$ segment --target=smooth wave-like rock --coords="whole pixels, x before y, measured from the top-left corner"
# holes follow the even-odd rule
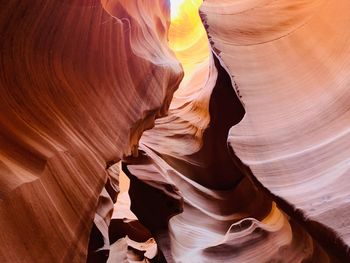
[[[284,30],[283,37],[297,31],[323,3],[314,1],[293,3],[288,5],[282,1],[260,2],[206,1],[201,9],[202,14],[212,47],[223,66],[231,75],[226,77],[223,68],[217,62],[215,67],[212,59],[199,61],[192,68],[182,56],[189,49],[196,62],[196,43],[187,44],[185,35],[178,52],[174,43],[175,52],[185,68],[185,78],[173,99],[168,116],[157,120],[154,128],[145,132],[141,138],[140,145],[142,156],[125,165],[125,170],[132,179],[131,188],[132,207],[139,218],[154,234],[168,261],[175,262],[256,262],[259,257],[259,262],[281,261],[286,262],[342,262],[347,256],[341,243],[324,228],[317,226],[310,227],[299,214],[294,212],[281,199],[277,198],[261,187],[260,182],[255,180],[255,171],[237,151],[237,144],[243,152],[245,145],[241,142],[251,142],[251,155],[262,158],[261,152],[254,152],[255,147],[262,147],[260,141],[255,141],[259,124],[257,118],[255,126],[248,126],[235,136],[240,140],[235,140],[231,133],[241,127],[249,113],[262,115],[263,110],[257,108],[251,113],[246,104],[234,68],[241,67],[242,72],[249,75],[246,79],[248,88],[250,82],[257,82],[255,104],[267,103],[267,108],[273,106],[271,101],[260,102],[266,97],[275,95],[276,102],[279,98],[272,91],[262,97],[263,87],[271,76],[263,71],[247,72],[245,60],[239,60],[242,55],[250,56],[247,62],[256,67],[255,60],[259,58],[256,53],[249,53],[257,46],[280,40],[277,30],[280,23]],[[268,11],[276,12],[276,16],[271,16],[271,25],[258,25],[254,22]],[[283,113],[283,104],[280,100],[273,110],[275,114]],[[284,86],[280,93],[288,99],[288,87]],[[266,166],[264,172],[276,173],[275,167]],[[206,77],[206,81],[198,83],[196,73]],[[153,222],[158,207],[162,207],[162,212],[156,215],[158,224]],[[226,147],[227,135],[233,150],[229,151]],[[155,202],[158,194],[167,199]],[[300,187],[306,190],[303,180],[298,180]],[[141,184],[149,189],[142,195]],[[288,134],[292,129],[276,130]],[[284,183],[277,177],[275,181],[276,185]],[[146,208],[139,200],[148,200]],[[186,69],[192,69],[191,73],[186,76]],[[278,88],[277,83],[269,83],[273,87]],[[283,78],[276,73],[275,80]],[[252,31],[253,26],[257,27],[255,35]],[[266,52],[261,49],[261,55],[266,56]],[[287,135],[286,142],[293,143]],[[147,209],[153,213],[146,215]],[[264,70],[270,70],[266,64]],[[259,77],[266,78],[265,83]],[[291,16],[284,16],[290,11]],[[281,145],[276,143],[276,150]],[[219,76],[216,68],[220,69]],[[301,130],[297,135],[302,136]],[[269,186],[262,184],[270,190]]]
[[[202,132],[193,132],[199,119],[191,118],[185,107],[180,107],[176,110],[171,109],[168,116],[158,119],[154,128],[145,132],[140,141],[140,156],[124,166],[131,179],[130,191],[132,208],[142,223],[152,231],[168,262],[258,262],[272,262],[300,262],[304,261],[319,262],[330,262],[333,258],[328,256],[316,241],[297,223],[286,215],[266,193],[253,184],[247,175],[244,167],[230,158],[226,142],[228,131],[232,125],[239,122],[244,112],[241,105],[230,84],[230,78],[217,61],[216,66],[220,71],[218,76],[215,68],[214,77],[209,74],[209,78],[213,77],[215,81],[202,88],[209,97],[208,114],[209,122]],[[183,154],[184,148],[178,146],[201,144],[200,148],[192,147],[193,151]],[[223,114],[223,110],[237,113],[236,118]],[[163,197],[157,201],[157,196]],[[164,218],[161,224],[159,218]],[[197,100],[203,99],[198,95]],[[186,127],[192,127],[191,131]],[[139,184],[145,184],[142,188]],[[183,199],[183,203],[178,201]]]
[[[235,89],[244,106],[246,113],[242,121],[230,130],[228,140],[234,152],[251,170],[256,179],[283,203],[292,214],[298,213],[305,226],[324,246],[345,257],[349,257],[350,228],[349,185],[350,124],[349,59],[349,1],[314,1],[310,0],[290,1],[258,1],[228,1],[206,0],[201,8],[202,16],[213,48],[235,83]]]
[[[205,0],[178,1],[158,0],[69,0],[27,1],[10,0],[0,4],[0,226],[0,262],[81,262],[96,263],[137,262],[200,263],[225,262],[348,262],[350,257],[349,198],[349,88],[349,2],[345,0],[334,1],[318,0]]]
[[[13,0],[0,3],[1,66],[0,129],[1,136],[0,145],[0,231],[0,262],[84,262],[87,251],[88,239],[100,192],[107,179],[106,164],[112,160],[117,161],[125,155],[136,154],[137,142],[143,130],[152,127],[154,118],[165,113],[172,96],[182,77],[182,68],[167,44],[167,34],[169,23],[169,7],[165,1],[36,1],[20,1]]]

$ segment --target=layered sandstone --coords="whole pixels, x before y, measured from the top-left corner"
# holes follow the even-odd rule
[[[0,4],[1,57],[0,98],[0,262],[186,262],[347,262],[349,258],[349,142],[350,112],[348,31],[350,3],[346,1],[286,0],[206,0],[178,1],[177,9],[170,10],[170,1],[162,0],[17,1],[11,0]]]
[[[281,202],[294,214],[296,209],[311,232],[328,247],[336,248],[343,247],[338,253],[349,255],[350,230],[349,183],[350,126],[349,57],[349,34],[348,30],[350,23],[348,11],[350,6],[349,1],[312,1],[308,0],[294,1],[223,1],[209,0],[204,2],[201,10],[213,48],[230,75],[246,112],[242,121],[231,129],[228,138],[230,145],[237,156],[250,168],[256,179],[274,195],[282,199]]]
[[[1,63],[0,131],[1,135],[0,206],[0,262],[82,262],[86,260],[88,240],[100,192],[107,179],[107,163],[119,160],[122,156],[136,153],[138,139],[143,130],[152,126],[154,118],[165,113],[173,93],[182,78],[182,68],[167,44],[167,32],[169,24],[169,6],[163,1],[23,1],[10,0],[0,3]],[[149,20],[150,14],[155,19]]]

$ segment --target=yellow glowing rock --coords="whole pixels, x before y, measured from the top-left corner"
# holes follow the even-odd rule
[[[206,33],[198,13],[198,7],[202,4],[202,0],[194,0],[190,1],[178,0],[177,1],[171,0],[171,23],[168,36],[169,38],[169,46],[175,53],[177,58],[182,64],[185,74],[182,84],[177,92],[177,93],[181,93],[182,87],[186,87],[189,79],[198,66],[204,62],[208,64],[210,50],[208,45],[208,41]]]

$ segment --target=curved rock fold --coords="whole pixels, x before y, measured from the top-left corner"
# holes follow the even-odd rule
[[[348,262],[350,258],[349,158],[350,154],[350,64],[349,1],[305,0],[193,0],[189,1],[151,0],[26,1],[10,0],[0,4],[0,231],[0,262],[89,262],[93,263],[140,262],[196,263],[229,262]]]

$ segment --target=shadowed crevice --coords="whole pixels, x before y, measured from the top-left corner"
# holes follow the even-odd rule
[[[244,109],[241,103],[231,85],[231,78],[221,65],[217,58],[213,55],[215,66],[218,72],[218,76],[210,98],[209,106],[210,122],[203,134],[202,142],[203,144],[200,150],[192,155],[186,157],[187,159],[194,160],[194,162],[200,162],[201,166],[196,166],[191,163],[183,161],[168,155],[162,154],[162,158],[171,166],[182,174],[208,188],[218,190],[224,190],[231,189],[237,185],[244,176],[241,172],[232,162],[227,146],[227,138],[229,130],[232,126],[237,124],[243,117],[245,113]]]

